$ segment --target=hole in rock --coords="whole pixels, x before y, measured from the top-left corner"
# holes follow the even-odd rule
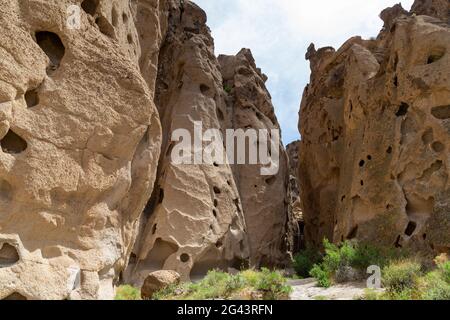
[[[2,147],[3,152],[11,154],[18,154],[22,152],[27,148],[27,142],[11,130],[9,130],[5,137],[0,141],[1,149]]]
[[[221,109],[219,108],[217,108],[217,115],[219,120],[222,121],[224,120],[224,115]]]
[[[216,245],[217,248],[221,248],[223,245],[222,241],[220,240],[218,241],[217,241],[215,245]]]
[[[123,13],[122,15],[122,19],[124,23],[127,23],[128,19],[128,17],[126,13]]]
[[[370,155],[368,155],[367,158],[370,162],[372,160],[372,156]]]
[[[361,186],[364,186],[364,181],[362,179],[360,182]]]
[[[409,106],[407,103],[402,102],[396,114],[397,117],[405,116],[408,112]]]
[[[401,235],[399,235],[396,240],[395,244],[393,245],[397,248],[401,248],[403,246],[400,244],[401,240]]]
[[[127,36],[127,40],[129,44],[132,44],[133,43],[133,39],[131,34],[128,34]]]
[[[188,262],[190,258],[190,256],[188,254],[184,253],[180,255],[180,261],[184,263]]]
[[[24,296],[16,292],[14,293],[13,293],[2,300],[26,300],[28,299]]]
[[[178,249],[177,245],[167,241],[165,241],[160,238],[158,238],[155,242],[153,247],[147,256],[144,263],[146,267],[152,270],[161,270],[164,266],[165,261],[172,255],[176,253]]]
[[[398,87],[398,76],[395,76],[393,82],[394,86],[397,87]]]
[[[217,187],[215,186],[213,189],[215,194],[220,194],[221,192],[221,190]]]
[[[97,25],[101,33],[102,33],[111,38],[114,38],[115,36],[115,32],[114,28],[106,18],[102,16],[101,16],[97,18],[96,18],[95,22]]]
[[[358,229],[358,225],[354,226],[356,227],[353,227],[347,236],[348,241],[349,240],[353,239],[357,237]]]
[[[429,55],[427,59],[427,64],[431,64],[438,61],[439,60],[443,57],[446,51],[445,48],[441,47],[440,47],[432,50]]]
[[[49,65],[47,68],[47,74],[49,74],[57,69],[60,65],[60,63],[65,54],[65,48],[60,38],[57,34],[50,32],[42,31],[40,32],[36,32],[36,39],[37,43],[44,52],[48,57],[50,61]]]
[[[0,244],[0,267],[10,266],[18,262],[20,259],[19,255],[16,248],[10,244],[8,243],[2,243],[4,244]]]
[[[227,183],[230,187],[231,185],[231,181],[229,180],[227,180]]]
[[[93,15],[91,16],[95,15],[96,12],[98,7],[99,1],[100,0],[86,0],[82,2],[81,6],[84,11],[88,14]]]
[[[215,162],[212,164],[216,167],[219,167],[219,164],[216,162]]]
[[[425,232],[422,236],[423,240],[426,240],[427,239],[427,235]]]
[[[164,189],[161,188],[159,192],[159,194],[158,203],[162,203],[164,199]]]
[[[433,134],[433,130],[430,128],[426,130],[422,136],[422,140],[425,145],[427,145],[432,142],[434,138]]]
[[[130,255],[129,264],[136,264],[138,259],[137,260],[137,255],[135,253],[131,253]]]
[[[114,8],[112,8],[112,14],[111,12],[112,21],[112,25],[115,27],[119,26],[118,25],[118,18],[119,20],[117,10]]]
[[[202,94],[206,94],[210,89],[207,85],[201,84],[200,86],[200,90]]]
[[[213,213],[214,217],[217,217],[217,212],[214,208]]]
[[[30,90],[25,93],[25,100],[28,108],[30,108],[35,106],[39,104],[39,100],[38,91],[37,89],[32,89],[34,90]]]
[[[12,200],[13,188],[9,182],[5,180],[1,179],[0,180],[0,201],[6,201],[8,202]]]
[[[156,233],[157,229],[157,224],[154,224],[152,228],[152,234],[154,235]]]
[[[365,165],[365,161],[363,160],[362,159],[359,163],[359,166],[362,167]]]
[[[393,150],[393,149],[390,145],[390,148],[389,146],[386,152],[389,154],[391,154]]]
[[[417,224],[415,222],[411,221],[410,221],[407,226],[406,231],[405,229],[405,234],[408,236],[412,236],[415,231],[417,227]]]
[[[276,180],[276,176],[271,176],[273,177],[270,177],[265,180],[266,184],[271,185],[273,185]]]
[[[431,112],[434,117],[441,120],[449,119],[450,117],[450,105],[445,105],[447,106],[440,106],[432,108]]]
[[[213,204],[214,202],[214,207],[218,207],[218,200],[216,199],[214,199]]]
[[[432,145],[432,149],[436,152],[440,153],[440,152],[444,151],[445,147],[441,142],[434,142]]]

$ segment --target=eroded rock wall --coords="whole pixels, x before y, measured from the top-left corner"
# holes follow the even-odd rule
[[[127,0],[103,1],[67,1],[55,0],[43,1],[25,0],[17,1],[1,0],[0,5],[0,259],[0,298],[19,297],[30,299],[96,299],[114,297],[113,284],[126,264],[136,236],[139,218],[153,187],[160,150],[161,130],[156,108],[152,100],[153,94],[140,74],[138,62],[140,44],[132,13]],[[80,29],[68,29],[68,7],[74,4],[82,5]]]
[[[291,250],[293,233],[295,228],[290,207],[289,171],[287,154],[281,143],[278,150],[272,150],[272,154],[279,155],[277,171],[269,175],[261,175],[262,163],[257,165],[246,163],[233,165],[234,176],[240,195],[250,243],[250,261],[252,266],[276,266],[286,262],[287,252]],[[271,130],[280,131],[280,127],[275,115],[270,95],[265,85],[267,78],[256,65],[250,49],[243,49],[235,56],[219,55],[224,87],[227,92],[227,110],[224,114],[229,128],[237,130],[248,130],[255,129],[258,133],[262,130],[267,130],[270,134]],[[277,138],[268,135],[266,139]]]
[[[300,114],[300,128],[302,139],[300,150],[300,178],[307,240],[318,245],[325,236],[337,242],[354,238],[396,247],[407,246],[427,251],[449,252],[450,244],[450,152],[450,77],[450,33],[447,18],[448,1],[416,1],[411,14],[397,6],[383,12],[381,16],[386,24],[377,39],[366,41],[358,37],[350,39],[337,51],[330,47],[317,50],[312,45],[307,54],[312,70],[311,83],[305,88]]]
[[[192,2],[177,2],[171,5],[169,16],[169,27],[160,53],[156,95],[156,103],[161,119],[163,130],[162,155],[158,170],[158,181],[152,198],[146,210],[146,227],[135,250],[136,258],[134,263],[130,264],[127,274],[131,282],[138,284],[142,283],[149,271],[165,269],[178,271],[184,280],[194,279],[215,268],[226,269],[231,267],[238,268],[248,263],[249,248],[245,222],[240,198],[230,166],[226,164],[211,162],[194,163],[186,164],[175,164],[171,153],[178,143],[170,140],[172,133],[178,129],[186,129],[191,135],[192,141],[187,141],[188,145],[193,145],[195,122],[202,123],[203,132],[209,129],[221,129],[226,111],[222,81],[218,63],[214,53],[213,41],[206,23],[206,14]]]

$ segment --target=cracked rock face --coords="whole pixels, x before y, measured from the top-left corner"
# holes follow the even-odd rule
[[[80,30],[71,30],[66,26],[67,9],[74,1],[16,1],[0,0],[0,267],[0,298],[55,299],[88,299],[109,298],[113,296],[113,284],[126,264],[129,253],[136,237],[138,219],[152,190],[160,149],[160,124],[148,85],[140,75],[138,61],[141,54],[138,35],[128,1],[75,1],[82,6]]]
[[[397,7],[390,11],[384,11],[385,27],[377,40],[365,41],[358,38],[349,39],[336,53],[331,47],[316,51],[312,45],[307,56],[311,62],[312,78],[304,93],[300,115],[301,144],[299,163],[307,241],[319,244],[325,236],[337,242],[355,238],[397,247],[409,246],[426,251],[448,252],[450,245],[450,152],[450,57],[450,33],[446,18],[439,13],[445,1],[416,1],[412,11],[417,14],[406,13]],[[425,16],[420,13],[430,14],[435,17]]]

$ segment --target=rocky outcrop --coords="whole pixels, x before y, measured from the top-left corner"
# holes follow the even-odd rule
[[[232,165],[234,176],[239,193],[245,218],[250,245],[250,265],[255,266],[275,266],[286,261],[286,253],[292,249],[292,237],[295,229],[290,208],[289,171],[287,154],[283,146],[279,144],[271,147],[271,155],[277,155],[277,170],[269,175],[261,175],[261,169],[265,164],[254,165],[249,163]],[[224,120],[228,123],[227,128],[249,132],[253,129],[258,133],[262,130],[267,130],[268,134],[265,139],[280,139],[272,135],[272,131],[279,135],[280,127],[276,118],[270,95],[265,85],[267,78],[256,65],[250,50],[244,48],[235,56],[219,56],[224,87],[227,92],[227,107]],[[248,143],[257,143],[256,139]]]
[[[324,236],[337,242],[354,238],[396,247],[407,246],[426,251],[448,252],[450,248],[450,163],[449,158],[450,138],[450,80],[448,76],[450,69],[450,34],[447,22],[448,1],[416,1],[410,14],[397,6],[382,13],[386,25],[376,40],[365,41],[358,37],[349,40],[338,50],[327,48],[316,50],[312,45],[307,54],[312,70],[311,83],[305,88],[300,115],[300,128],[302,139],[300,150],[300,164],[301,194],[306,225],[306,237],[309,242],[319,244]]]
[[[30,299],[88,299],[109,298],[113,296],[113,282],[119,279],[120,271],[124,268],[136,237],[139,218],[153,187],[160,150],[161,128],[151,92],[139,72],[138,60],[140,44],[128,0],[74,2],[81,5],[79,29],[70,28],[69,20],[76,11],[68,11],[68,1],[13,1],[1,0],[0,8],[0,208],[0,298],[19,297]]]
[[[191,1],[183,4],[174,3],[170,8],[169,28],[160,53],[156,95],[156,103],[161,119],[163,130],[162,155],[158,170],[158,181],[154,193],[145,213],[146,225],[141,238],[135,249],[136,259],[128,268],[128,277],[132,283],[140,284],[149,271],[164,269],[174,270],[181,274],[184,280],[204,275],[210,269],[217,268],[240,267],[249,258],[249,249],[241,203],[230,166],[226,164],[199,161],[196,165],[192,156],[189,164],[174,164],[172,153],[177,143],[171,140],[172,133],[179,129],[188,131],[193,139],[195,134],[213,128],[222,128],[221,120],[226,111],[220,71],[213,50],[213,42],[206,24],[206,14]],[[201,123],[203,128],[197,129],[196,123]],[[199,145],[204,148],[208,143]],[[187,142],[190,146],[194,140]]]

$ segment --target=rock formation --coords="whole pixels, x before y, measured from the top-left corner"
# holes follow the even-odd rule
[[[230,166],[226,164],[212,163],[186,164],[174,164],[172,160],[172,152],[176,144],[171,138],[172,133],[179,129],[186,129],[194,138],[195,122],[201,122],[204,130],[221,127],[221,114],[225,112],[225,105],[221,74],[213,50],[213,42],[206,24],[206,14],[192,2],[181,3],[172,3],[169,15],[169,27],[159,57],[159,66],[155,101],[160,114],[163,130],[162,155],[158,170],[158,181],[153,196],[146,209],[146,226],[141,238],[135,249],[136,259],[135,263],[130,265],[127,272],[134,283],[140,284],[149,272],[162,269],[176,270],[185,280],[206,274],[209,269],[217,268],[240,267],[249,256],[248,244],[241,204]]]
[[[73,13],[67,10],[72,1],[16,1],[0,0],[0,7],[0,196],[0,298],[55,299],[95,299],[113,296],[113,281],[118,280],[120,272],[126,265],[131,248],[137,235],[138,220],[152,190],[160,151],[161,129],[151,92],[139,72],[139,39],[127,0],[105,1],[75,1],[82,6],[80,29],[70,29],[68,20]]]
[[[312,70],[311,82],[305,89],[301,108],[299,125],[302,137],[300,149],[300,163],[301,195],[303,203],[307,242],[319,244],[325,236],[337,242],[353,238],[397,247],[408,246],[427,251],[447,252],[450,248],[450,105],[450,55],[450,34],[448,22],[448,0],[436,1],[416,1],[410,14],[398,6],[385,10],[382,14],[385,26],[376,40],[366,40],[356,37],[349,40],[337,51],[330,47],[316,50],[312,44],[307,54]]]
[[[250,265],[255,266],[276,266],[286,261],[286,252],[292,249],[292,238],[295,228],[290,207],[289,172],[287,153],[281,144],[278,150],[270,150],[274,154],[279,155],[278,170],[272,175],[260,175],[262,164],[256,165],[248,164],[234,164],[233,169],[234,177],[239,191],[250,244]],[[223,77],[224,88],[228,91],[227,99],[227,109],[225,113],[225,119],[228,123],[227,128],[232,128],[236,130],[268,130],[270,135],[271,130],[279,131],[280,127],[276,118],[270,95],[265,85],[267,78],[256,65],[250,50],[244,48],[235,56],[219,55],[219,60]]]

